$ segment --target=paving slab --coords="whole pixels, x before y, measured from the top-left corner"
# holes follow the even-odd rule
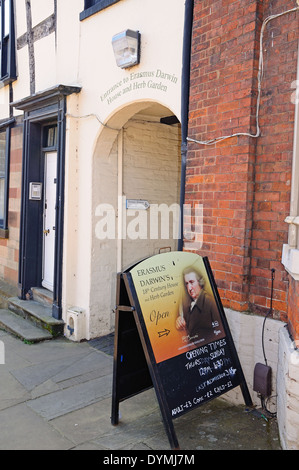
[[[151,449],[158,450],[169,450],[169,444],[163,425],[159,411],[157,409],[156,411],[137,420],[126,419],[122,418],[117,426],[110,427],[105,434],[93,440],[92,442],[100,447],[112,451],[130,449],[137,444],[145,444],[158,435],[158,443],[157,447],[150,447]]]
[[[84,377],[97,378],[92,376],[92,373],[97,373],[99,377],[107,374],[111,374],[113,370],[113,362],[112,358],[105,355],[97,351],[90,350],[90,354],[85,354],[81,359],[81,357],[76,360],[70,365],[57,374],[52,378],[58,383],[67,381],[71,379],[75,379],[79,377]]]
[[[107,398],[99,401],[93,404],[76,411],[67,414],[52,420],[51,423],[55,429],[72,441],[77,445],[83,444],[89,441],[105,436],[116,435],[123,432],[122,426],[112,426],[110,421],[111,401],[111,396]],[[160,419],[157,400],[153,388],[128,400],[124,401],[121,405],[121,421],[129,423],[139,420],[139,427],[144,416],[149,415],[153,413],[157,416],[159,425],[158,426],[160,432],[164,432]],[[106,447],[98,442],[94,442],[93,445],[102,448]],[[137,439],[139,442],[139,433],[137,433]]]
[[[1,341],[5,344],[5,364],[0,366],[0,450],[70,449],[83,450],[96,450],[109,452],[122,451],[163,451],[170,450],[155,392],[152,388],[120,403],[120,421],[118,426],[112,426],[110,421],[111,409],[113,352],[105,341],[77,343],[61,338],[32,345],[28,345],[6,333],[0,332]],[[244,406],[234,406],[220,398],[203,405],[189,413],[174,420],[174,424],[181,450],[190,450],[195,452],[203,450],[281,450],[276,419],[265,420],[259,413],[255,414]]]
[[[30,408],[47,420],[50,420],[63,415],[87,406],[103,398],[107,397],[111,394],[112,380],[112,375],[110,375],[71,387],[71,390],[67,389],[61,391],[57,391],[45,396],[32,400],[27,404]]]
[[[28,363],[28,365],[41,364],[62,359],[70,357],[74,360],[81,355],[81,357],[85,356],[87,352],[90,353],[90,348],[87,343],[75,343],[71,341],[67,341],[64,337],[58,338],[40,343],[29,344],[18,339],[6,332],[2,332],[1,340],[5,346],[7,354],[6,355],[5,366],[12,369],[14,368],[14,364],[10,364],[12,358],[17,356]],[[22,362],[19,368],[23,367]]]
[[[55,383],[60,385],[60,388],[65,388],[71,385],[79,383],[108,374],[112,374],[112,358],[104,356],[100,358],[99,352],[91,350],[87,353],[86,350],[82,350],[75,355],[67,355],[61,358],[53,360],[52,355],[49,354],[42,363],[25,366],[15,369],[11,372],[18,381],[28,390],[32,390],[50,379]]]
[[[59,385],[54,382],[50,379],[48,380],[47,380],[30,391],[31,398],[33,399],[41,397],[60,390],[60,389]]]
[[[55,361],[49,360],[40,364],[29,366],[21,369],[13,370],[12,373],[17,380],[28,390],[32,390],[36,387],[40,385],[50,379],[54,377],[62,371],[66,369],[73,364],[74,360],[72,357],[67,357]]]
[[[11,375],[9,371],[2,366],[0,366],[0,410],[4,409],[25,401],[31,398],[30,395],[24,387]]]
[[[0,437],[0,450],[66,450],[73,447],[73,443],[69,441],[50,426],[39,416],[26,405],[26,402],[2,411],[0,413],[1,430]]]
[[[102,436],[113,432],[113,426],[111,426],[109,411],[111,407],[111,400],[110,397],[101,401],[52,420],[50,425],[77,445],[88,443]]]

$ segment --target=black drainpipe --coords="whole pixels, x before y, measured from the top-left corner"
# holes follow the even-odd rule
[[[181,151],[181,175],[180,198],[180,210],[181,214],[180,227],[180,233],[178,243],[178,250],[183,251],[184,216],[185,189],[186,173],[187,145],[188,127],[189,102],[190,80],[190,70],[191,54],[192,36],[194,0],[185,0],[185,7],[184,31],[183,46],[182,82],[181,99],[181,132],[182,136]]]

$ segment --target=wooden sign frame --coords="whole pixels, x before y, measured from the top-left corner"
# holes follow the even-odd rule
[[[136,280],[132,274],[136,266],[141,268],[138,272],[145,272],[142,268],[144,262],[139,263],[124,272],[117,275],[117,287],[113,379],[111,423],[116,426],[119,421],[119,403],[154,386],[165,429],[171,449],[179,449],[179,444],[173,424],[173,420],[206,402],[221,395],[231,389],[240,386],[246,406],[252,406],[252,401],[233,340],[209,262],[208,258],[197,257],[202,261],[221,320],[224,331],[223,339],[212,342],[203,347],[194,345],[188,352],[176,353],[173,357],[157,358],[157,350],[153,343],[136,288]],[[201,354],[205,355],[187,363],[196,370],[201,360],[211,363],[210,357],[216,354],[216,361],[211,361],[216,369],[219,362],[219,371],[210,367],[202,367],[203,373],[207,370],[209,379],[201,381],[197,389],[204,388],[204,395],[194,398],[192,394],[194,377],[198,377],[194,371],[186,372],[186,357],[194,357]],[[179,258],[190,253],[175,252],[158,255],[144,261],[164,266],[163,261],[165,257],[173,256]],[[233,371],[233,376],[227,379],[228,371]],[[163,330],[158,332],[160,337],[164,335]],[[230,368],[223,366],[224,359]],[[177,380],[180,373],[182,380]],[[217,354],[222,357],[218,361]],[[192,382],[189,383],[188,373]],[[169,330],[165,329],[165,336]]]

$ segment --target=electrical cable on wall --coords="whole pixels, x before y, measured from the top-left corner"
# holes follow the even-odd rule
[[[272,312],[273,308],[272,306],[273,298],[274,279],[275,277],[275,269],[271,269],[272,276],[271,281],[271,292],[270,305],[270,309],[267,314],[266,314],[263,322],[262,333],[262,347],[264,358],[265,364],[268,365],[267,362],[264,345],[264,334],[265,324],[268,317]]]
[[[93,117],[95,117],[102,126],[111,130],[118,132],[121,130],[111,127],[106,124],[103,123],[97,114],[93,113],[92,113],[85,115],[79,116],[68,113],[66,113],[66,116],[69,117],[76,119],[85,119]]]
[[[262,86],[262,82],[264,70],[263,47],[263,38],[265,29],[268,23],[273,20],[286,14],[297,11],[299,10],[299,6],[294,8],[278,14],[267,17],[264,21],[261,28],[260,41],[260,55],[259,60],[258,83],[258,92],[256,114],[256,134],[246,133],[238,133],[232,134],[227,136],[217,137],[213,139],[205,141],[201,141],[188,137],[187,136],[187,141],[188,141],[203,145],[212,145],[216,143],[233,137],[242,136],[257,138],[261,135],[259,123],[259,117],[260,105]]]
[[[268,312],[265,316],[263,323],[262,332],[262,347],[264,358],[264,359],[266,366],[268,365],[266,356],[265,352],[264,341],[264,336],[265,324],[267,319],[272,312],[273,310],[273,294],[274,288],[275,270],[273,267],[271,270],[271,293],[270,304],[270,308]],[[267,403],[271,397],[272,399],[278,395],[266,397],[268,398],[267,399],[262,395],[260,396],[262,409],[263,409],[267,412],[270,417],[276,417],[277,413],[270,412],[267,408]]]
[[[74,115],[70,113],[66,113],[65,116],[68,117],[75,119],[79,119],[96,118],[101,125],[106,128],[117,132],[120,132],[121,129],[114,128],[102,122],[98,115],[94,113],[92,113],[85,115],[80,116],[78,115]],[[140,120],[134,119],[135,122],[154,124],[161,123],[158,121],[141,119]],[[175,123],[173,124],[178,124],[176,123]]]

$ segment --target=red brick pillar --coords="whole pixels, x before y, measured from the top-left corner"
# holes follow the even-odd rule
[[[256,133],[255,115],[257,91],[258,38],[261,22],[258,1],[195,1],[193,44],[191,70],[191,79],[189,137],[201,141],[206,141],[223,136],[232,136],[237,133]],[[247,310],[249,306],[249,292],[250,256],[253,208],[254,176],[256,148],[256,140],[248,136],[231,137],[212,145],[190,143],[188,156],[186,198],[186,203],[202,202],[204,214],[202,254],[209,257],[224,305],[239,310]]]
[[[261,133],[258,138],[235,134],[257,134],[256,119],[261,25],[267,17],[284,12],[297,6],[295,0],[217,0],[195,1],[191,73],[189,128],[189,138],[198,142],[189,141],[186,186],[186,202],[194,206],[199,203],[203,204],[203,244],[199,254],[209,257],[224,306],[241,311],[249,310],[263,314],[269,311],[271,292],[271,269],[275,269],[273,305],[274,317],[287,321],[287,302],[288,276],[281,262],[282,246],[287,240],[288,228],[284,221],[289,214],[294,126],[294,106],[291,102],[291,84],[296,78],[298,38],[298,11],[270,20],[265,27],[263,39],[264,76],[262,83],[259,118]],[[208,145],[199,143],[224,136],[230,138]]]

